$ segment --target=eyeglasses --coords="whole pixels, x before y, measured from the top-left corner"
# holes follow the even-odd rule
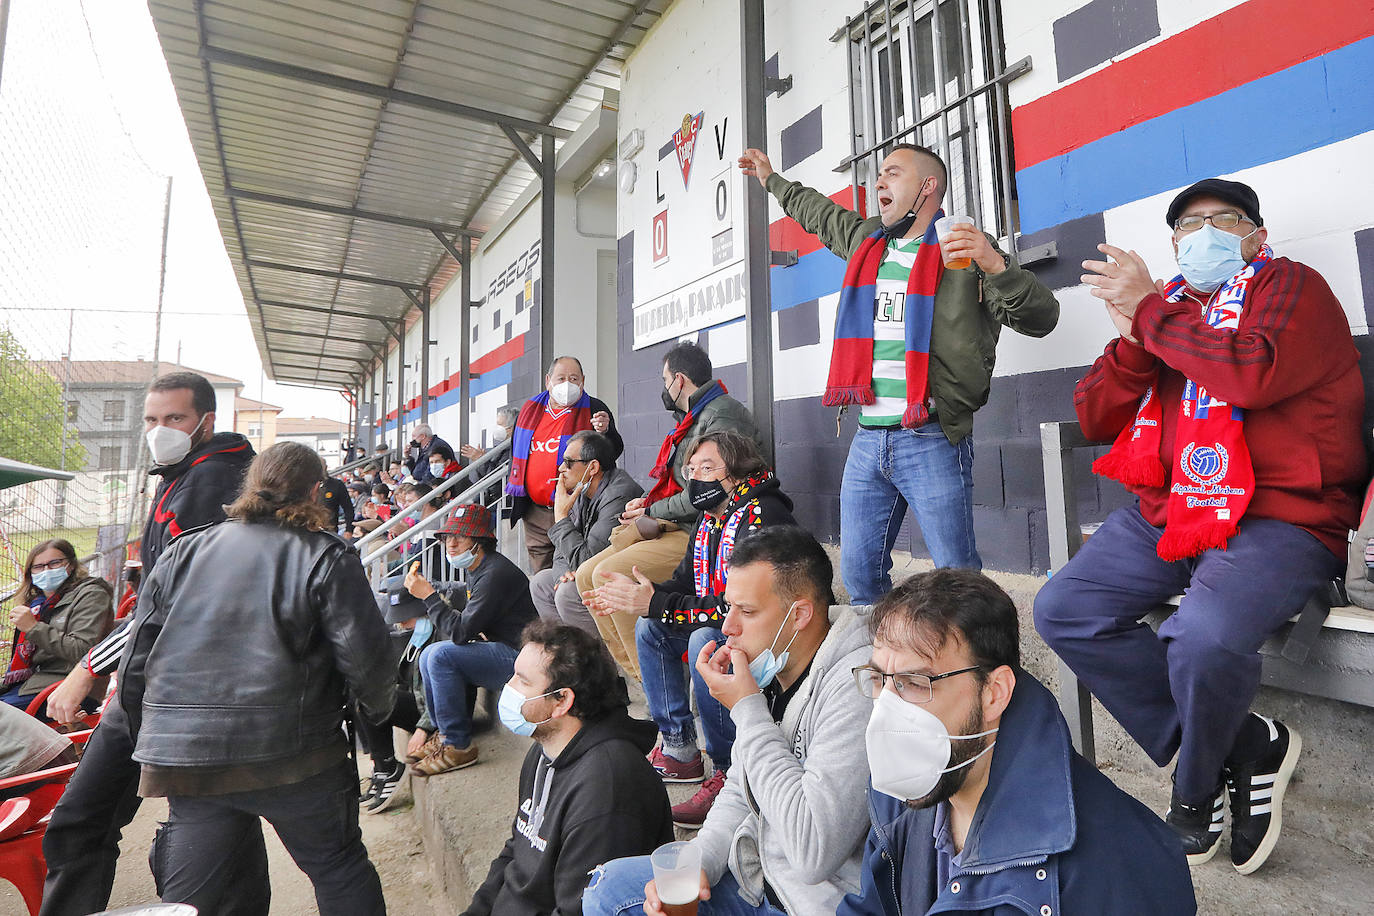
[[[575,465],[580,463],[584,464],[589,462],[589,460],[578,458],[565,455],[560,464],[561,467],[567,468],[571,468]]]
[[[708,475],[724,471],[724,466],[717,466],[710,462],[698,465],[687,464],[684,468],[685,476],[691,477],[697,474]]]
[[[69,561],[63,558],[44,563],[34,563],[31,568],[32,572],[37,572],[41,571],[58,569],[67,566]]]
[[[912,672],[884,672],[870,665],[854,667],[852,671],[858,691],[867,699],[876,699],[882,691],[886,682],[890,678],[899,697],[905,701],[918,705],[930,702],[932,695],[932,683],[938,680],[981,669],[986,666],[977,665],[935,675],[925,675]]]
[[[1180,217],[1175,223],[1175,230],[1182,232],[1192,232],[1202,228],[1205,223],[1210,222],[1215,228],[1226,230],[1235,228],[1243,221],[1253,224],[1253,220],[1234,212],[1228,211],[1207,216],[1193,215]]]

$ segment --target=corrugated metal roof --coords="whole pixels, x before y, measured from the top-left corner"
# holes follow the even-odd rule
[[[558,131],[557,145],[602,103],[603,89],[618,89],[622,62],[671,0],[446,0],[150,0],[150,10],[267,372],[273,379],[340,388],[389,344],[385,325],[366,316],[405,320],[412,303],[400,288],[265,267],[280,264],[429,285],[434,293],[455,273],[451,257],[430,231],[336,212],[371,211],[481,233],[503,214],[536,176],[497,124],[453,114],[454,106],[470,106]],[[537,150],[535,131],[517,131]],[[307,201],[327,212],[285,203]]]

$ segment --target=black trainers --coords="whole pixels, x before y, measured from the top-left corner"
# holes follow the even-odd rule
[[[374,772],[371,781],[371,789],[367,798],[362,804],[362,810],[368,814],[376,814],[386,810],[393,805],[397,797],[397,791],[405,780],[408,771],[405,763],[398,760],[391,771]]]
[[[1214,796],[1208,802],[1198,805],[1188,805],[1179,800],[1176,788],[1164,820],[1179,836],[1190,867],[1205,864],[1216,854],[1222,833],[1224,812],[1222,787],[1218,786]]]
[[[1264,864],[1277,842],[1282,827],[1282,805],[1286,789],[1295,768],[1302,746],[1301,736],[1275,720],[1260,717],[1268,727],[1270,735],[1269,749],[1260,758],[1250,763],[1226,768],[1226,781],[1232,817],[1231,857],[1233,865],[1240,874],[1250,875]]]

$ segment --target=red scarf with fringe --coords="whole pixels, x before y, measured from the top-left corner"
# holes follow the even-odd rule
[[[1214,397],[1192,379],[1186,379],[1175,434],[1171,476],[1160,461],[1162,407],[1157,399],[1158,379],[1143,394],[1134,422],[1122,430],[1109,452],[1094,463],[1093,471],[1132,487],[1163,487],[1172,475],[1167,504],[1165,530],[1157,545],[1157,554],[1166,562],[1187,559],[1212,548],[1223,548],[1236,531],[1254,492],[1254,473],[1244,433],[1244,410]],[[1272,249],[1263,245],[1257,257],[1220,287],[1202,308],[1202,317],[1211,327],[1234,333],[1238,326],[1253,278],[1272,260]],[[1165,298],[1174,302],[1182,300],[1186,284],[1179,275],[1165,287]]]

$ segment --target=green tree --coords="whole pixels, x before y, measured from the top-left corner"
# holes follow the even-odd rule
[[[63,466],[63,431],[66,410],[61,382],[28,357],[21,343],[7,326],[0,326],[0,456],[56,469]],[[73,428],[68,431],[65,467],[78,472],[86,466],[86,451]]]

